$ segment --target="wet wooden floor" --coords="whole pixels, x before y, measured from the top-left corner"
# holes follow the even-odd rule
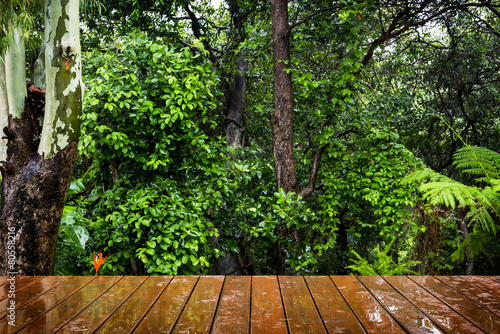
[[[11,283],[6,277],[0,277],[0,333],[169,333],[423,333],[500,333],[500,277],[470,276],[330,276],[255,276],[251,277],[233,276],[179,276],[69,277],[54,276],[50,277],[17,277],[15,283],[15,296],[12,296]]]

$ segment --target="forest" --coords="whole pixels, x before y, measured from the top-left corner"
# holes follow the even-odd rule
[[[500,1],[492,0],[84,0],[0,0],[0,145],[1,195],[0,228],[0,276],[12,271],[25,275],[94,275],[94,254],[108,255],[99,272],[104,275],[301,275],[500,274],[500,62]]]

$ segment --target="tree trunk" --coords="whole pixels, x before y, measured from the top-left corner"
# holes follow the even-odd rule
[[[273,50],[274,74],[274,114],[269,116],[272,133],[273,147],[273,157],[277,187],[285,190],[285,192],[296,192],[297,188],[296,173],[293,148],[293,122],[294,110],[293,101],[292,80],[290,71],[290,46],[289,39],[290,33],[288,21],[288,15],[287,0],[272,0],[272,28]]]
[[[468,212],[468,209],[463,209],[461,208],[457,210],[458,226],[459,229],[462,233],[462,237],[464,241],[468,238],[467,220],[466,216]],[[470,254],[470,249],[468,245],[466,245],[464,249],[465,253],[464,263],[465,271],[465,275],[472,275],[474,264],[473,260]]]
[[[226,123],[225,128],[227,144],[234,149],[244,146],[245,135],[244,120],[246,93],[246,74],[248,70],[248,62],[239,51],[237,57],[237,68],[233,78],[231,87],[225,97],[228,101],[225,101],[226,110]],[[239,45],[245,41],[246,37],[244,22],[245,17],[241,11],[238,1],[232,0],[227,1],[234,28],[233,37],[236,45]]]
[[[64,148],[71,142],[79,140],[83,92],[83,86],[81,72],[81,56],[79,32],[79,0],[46,0],[47,7],[45,21],[45,42],[46,102],[43,127],[40,144],[38,151],[40,155],[49,158]]]
[[[22,119],[9,118],[9,127],[4,131],[8,139],[7,161],[2,167],[2,198],[0,220],[1,241],[0,246],[0,275],[5,275],[9,272],[16,272],[21,275],[51,275],[54,271],[56,245],[60,222],[71,178],[72,170],[77,154],[77,145],[75,141],[50,159],[45,159],[37,154],[38,139],[40,134],[38,115],[41,111],[31,103],[26,103],[25,111]],[[31,94],[28,101],[34,101]]]
[[[466,245],[465,248],[465,256],[464,263],[465,271],[465,275],[472,275],[473,271],[474,263],[472,258],[470,254],[470,249],[468,245]],[[464,239],[465,241],[468,236],[468,230],[465,221],[460,221],[459,220],[458,225],[459,228],[462,233],[463,241]]]
[[[26,95],[26,86],[24,50],[9,47],[6,53],[5,74],[7,96],[3,95],[1,101],[8,99],[8,127],[4,129],[7,140],[6,161],[1,165],[2,181],[2,193],[0,217],[0,275],[5,275],[10,272],[16,272],[23,275],[50,275],[54,273],[55,254],[60,222],[71,180],[72,170],[77,154],[77,142],[80,132],[80,121],[82,108],[83,86],[81,78],[81,58],[79,34],[79,0],[45,0],[45,54],[46,86],[45,107],[43,99],[44,92],[33,86],[29,86],[28,100],[19,102],[18,94],[12,94],[11,89],[16,83],[23,82],[23,88],[17,88]],[[9,61],[22,62],[19,66],[9,66]],[[39,118],[44,115],[43,129],[41,128]],[[14,46],[24,46],[20,42]]]
[[[228,145],[235,149],[244,146],[244,138],[245,130],[243,123],[245,107],[246,91],[246,73],[248,70],[248,62],[241,55],[238,59],[238,67],[233,79],[233,87],[231,87],[229,94],[229,104],[226,119],[227,120],[226,127],[226,140]]]

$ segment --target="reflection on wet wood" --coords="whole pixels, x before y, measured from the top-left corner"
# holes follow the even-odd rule
[[[38,318],[22,331],[19,333],[50,333],[63,326],[88,305],[101,295],[122,277],[98,277],[88,284],[85,289],[81,289],[73,294],[62,302],[55,308],[50,310]]]
[[[352,276],[331,276],[333,281],[350,306],[353,310],[364,327],[369,333],[380,333],[384,332],[391,333],[406,333],[389,314],[377,301],[365,287],[360,283],[356,277]]]
[[[478,276],[462,276],[461,278],[465,279],[470,282],[484,290],[489,292],[494,295],[500,298],[500,283],[497,282],[486,277]]]
[[[226,279],[217,311],[214,321],[212,332],[214,334],[218,334],[243,333],[248,332],[250,324],[250,307],[251,277],[247,276],[228,276]]]
[[[280,276],[279,280],[286,317],[290,333],[326,333],[326,331],[321,318],[313,301],[303,277],[297,276]]]
[[[385,333],[500,333],[500,277],[480,276],[367,276],[363,277],[345,276],[253,276],[193,276],[59,277],[17,277],[15,297],[9,297],[9,287],[3,300],[0,299],[0,333],[179,333]],[[9,285],[6,277],[0,277],[0,291]],[[8,308],[15,303],[15,311]]]
[[[164,290],[171,280],[172,276],[153,276],[155,277],[150,277],[142,284],[140,289],[136,290],[113,314],[98,330],[96,333],[115,333],[120,334],[127,333],[131,333],[157,300],[160,295]]]
[[[18,293],[19,291],[38,281],[44,277],[40,277],[18,276],[13,276],[13,281],[10,277],[6,280],[6,284],[0,286],[0,300],[4,300],[8,297],[9,291],[13,290]]]
[[[462,333],[484,333],[463,317],[448,306],[443,303],[433,295],[405,276],[388,276],[383,278],[389,283],[403,296],[430,318],[435,323],[446,332],[451,334]]]
[[[82,276],[78,277],[75,276],[54,287],[47,292],[34,299],[25,305],[15,310],[15,327],[8,325],[10,319],[6,317],[0,320],[0,333],[13,333],[23,328],[37,318],[49,311],[55,309],[63,301],[91,282],[95,277]]]
[[[208,333],[212,324],[212,320],[216,310],[219,297],[225,277],[223,276],[201,276],[199,280],[174,330],[174,333]]]
[[[500,333],[500,317],[497,316],[474,302],[435,278],[427,276],[411,276],[410,278],[435,296],[440,300],[445,303],[466,318],[470,319],[473,323],[487,333]]]
[[[437,276],[436,278],[443,282],[457,291],[466,296],[487,309],[494,313],[498,316],[500,316],[500,299],[492,294],[474,285],[467,280],[458,276]]]
[[[41,277],[42,279],[38,281],[38,283],[28,288],[16,291],[15,296],[16,308],[20,308],[35,298],[43,294],[51,289],[55,286],[69,279],[69,276],[54,276],[50,277]],[[7,310],[10,300],[11,299],[6,298],[0,302],[0,318],[7,316]]]
[[[350,308],[345,301],[342,296],[328,276],[307,276],[305,279],[312,296],[329,333],[349,333],[356,334],[365,333],[362,327]]]
[[[174,277],[170,283],[151,309],[140,323],[134,333],[142,333],[146,334],[151,333],[170,333],[172,330],[180,315],[198,280],[198,276],[186,276],[182,277]]]
[[[252,291],[251,314],[251,323],[250,332],[253,334],[276,334],[287,333],[287,328],[277,277],[275,276],[262,276],[258,277],[252,277]]]
[[[443,333],[430,319],[396,291],[380,276],[363,276],[358,278],[364,285],[378,300],[385,308],[407,332],[416,333]]]
[[[500,283],[500,276],[486,276],[486,277],[499,283]]]
[[[90,305],[57,333],[72,333],[76,331],[80,333],[91,333],[95,331],[141,284],[145,281],[146,277],[132,276],[124,277]]]

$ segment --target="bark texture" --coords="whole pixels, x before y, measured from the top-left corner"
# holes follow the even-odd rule
[[[83,88],[81,69],[81,52],[79,32],[79,0],[60,0],[56,1],[47,1],[45,15],[45,57],[46,95],[46,103],[43,127],[40,144],[38,150],[39,154],[49,158],[66,147],[71,142],[78,140],[80,133],[80,125],[82,108]]]
[[[248,70],[249,63],[239,51],[237,55],[237,68],[232,78],[232,83],[225,95],[226,122],[225,125],[226,140],[228,145],[235,149],[245,146],[245,136],[246,130],[244,127],[244,120],[246,93],[246,74]],[[235,45],[239,45],[244,42],[247,37],[244,23],[246,18],[240,6],[239,1],[233,0],[228,0],[229,10],[231,14],[231,18],[233,25],[233,37]]]
[[[54,271],[55,254],[60,222],[71,178],[72,170],[77,154],[77,142],[72,142],[66,148],[49,159],[45,159],[37,153],[41,128],[38,119],[42,112],[43,104],[40,99],[42,92],[31,86],[22,119],[10,118],[8,127],[3,130],[8,140],[7,153],[7,161],[1,166],[2,180],[2,197],[0,217],[0,275],[5,275],[9,272],[16,272],[21,275],[52,275]]]
[[[7,91],[6,90],[9,107],[9,113],[15,117],[20,118],[24,110],[24,102],[26,98],[26,61],[25,52],[24,33],[21,27],[12,27],[13,31],[9,39],[8,47],[5,53],[5,72]]]
[[[272,134],[274,171],[275,175],[277,189],[281,188],[286,192],[297,192],[297,185],[293,146],[293,123],[294,109],[293,100],[292,79],[290,71],[290,30],[288,20],[288,0],[272,0],[272,29],[273,51],[274,75],[274,114],[269,116]],[[274,245],[273,254],[274,267],[276,275],[293,274],[293,272],[287,272],[286,263],[286,259],[287,255],[280,243],[277,240]],[[290,235],[295,239],[296,231],[289,230],[284,226],[278,230],[283,239]]]
[[[285,190],[285,192],[296,192],[297,188],[296,173],[293,149],[293,119],[294,113],[292,83],[291,73],[287,70],[290,68],[290,42],[289,44],[290,31],[288,21],[288,15],[287,0],[272,0],[272,28],[273,50],[274,74],[274,114],[269,116],[272,133],[273,143],[273,157],[277,187]]]
[[[473,274],[474,262],[470,254],[470,250],[469,245],[465,246],[465,254],[464,263],[465,271],[465,275],[471,275]],[[468,236],[468,231],[466,223],[463,221],[458,222],[458,224],[460,230],[462,233],[463,241],[464,239],[465,241]]]
[[[244,119],[246,92],[246,73],[248,70],[248,62],[241,55],[238,59],[238,67],[233,79],[233,85],[229,93],[229,105],[226,120],[227,120],[226,131],[226,140],[229,146],[230,146],[234,149],[244,146],[244,141],[245,129],[243,125]]]

